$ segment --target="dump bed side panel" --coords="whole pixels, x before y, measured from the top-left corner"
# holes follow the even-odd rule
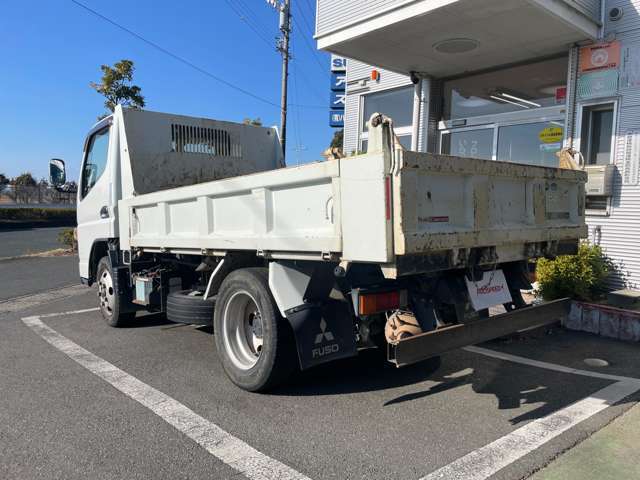
[[[170,251],[192,251],[197,254],[206,249],[224,251],[243,249],[268,252],[311,252],[324,253],[341,251],[339,162],[329,161],[178,188],[138,196],[120,201],[120,224],[122,235],[121,247],[125,249],[137,247]]]
[[[587,176],[584,172],[466,158],[410,152],[403,152],[400,170],[394,181],[395,230],[395,251],[397,255],[418,255],[435,251],[576,239],[586,236],[584,213],[584,184]]]

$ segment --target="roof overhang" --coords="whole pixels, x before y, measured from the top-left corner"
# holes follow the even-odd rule
[[[437,77],[446,77],[566,52],[570,45],[599,38],[600,25],[583,12],[573,7],[569,2],[562,0],[420,0],[401,4],[316,36],[318,48],[343,56],[401,73],[420,72]],[[433,48],[442,42],[453,39],[470,39],[478,45],[472,50],[464,53],[443,53]]]

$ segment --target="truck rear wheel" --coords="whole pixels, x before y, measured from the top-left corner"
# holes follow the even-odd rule
[[[234,384],[248,391],[264,391],[277,385],[290,376],[296,368],[297,362],[293,333],[289,324],[280,314],[268,286],[268,270],[264,268],[245,268],[233,272],[226,277],[219,290],[215,307],[214,328],[216,346],[225,371]]]
[[[110,326],[117,327],[123,327],[130,323],[135,317],[135,311],[131,312],[124,312],[121,304],[121,300],[114,287],[113,274],[108,257],[105,256],[99,261],[97,271],[98,302],[101,314],[105,320]]]

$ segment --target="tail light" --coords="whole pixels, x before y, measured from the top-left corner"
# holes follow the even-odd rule
[[[365,293],[359,295],[358,300],[358,311],[359,315],[367,315],[397,309],[406,304],[406,291],[389,291],[385,292]]]

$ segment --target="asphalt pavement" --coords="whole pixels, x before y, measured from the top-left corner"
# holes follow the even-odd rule
[[[13,257],[32,254],[64,247],[58,239],[58,235],[68,227],[28,228],[17,227],[8,227],[0,229],[0,258]]]
[[[435,373],[421,365],[400,369],[391,368],[376,351],[299,374],[291,383],[268,394],[248,394],[228,382],[218,361],[211,330],[173,324],[156,315],[141,316],[132,328],[110,329],[96,311],[84,311],[95,307],[95,292],[87,287],[86,292],[63,288],[55,299],[31,305],[18,312],[0,314],[0,392],[0,479],[58,478],[191,478],[241,478],[233,464],[225,462],[192,439],[184,419],[171,424],[171,408],[148,409],[139,398],[144,389],[155,389],[268,458],[292,468],[306,479],[419,479],[479,452],[482,469],[496,459],[483,453],[496,442],[508,442],[509,455],[543,436],[526,437],[531,426],[568,422],[568,407],[579,402],[592,402],[616,381],[597,377],[600,373],[633,376],[640,372],[637,346],[603,339],[591,335],[557,330],[548,335],[532,334],[513,341],[488,343],[481,352],[459,350],[443,356],[442,366]],[[637,392],[551,435],[536,449],[524,449],[522,455],[498,467],[491,479],[524,479],[632,407],[638,400]],[[595,376],[576,375],[570,368],[589,369],[582,360],[595,354],[610,361],[611,367],[594,371]],[[134,382],[122,390],[88,369],[93,365],[97,372],[119,367],[114,382]],[[527,357],[568,367],[566,371],[526,364]],[[501,360],[485,352],[502,352],[520,356],[526,362]],[[47,326],[39,333],[21,319],[35,316]],[[66,341],[76,359],[60,351]],[[265,472],[248,478],[277,479]],[[37,316],[79,310],[83,311],[51,317]],[[77,292],[64,299],[64,291]]]
[[[69,255],[65,256],[41,257],[29,257],[6,260],[0,260],[0,302],[15,297],[36,293],[75,284],[79,284],[78,259],[76,255]],[[0,312],[2,307],[0,303]]]

